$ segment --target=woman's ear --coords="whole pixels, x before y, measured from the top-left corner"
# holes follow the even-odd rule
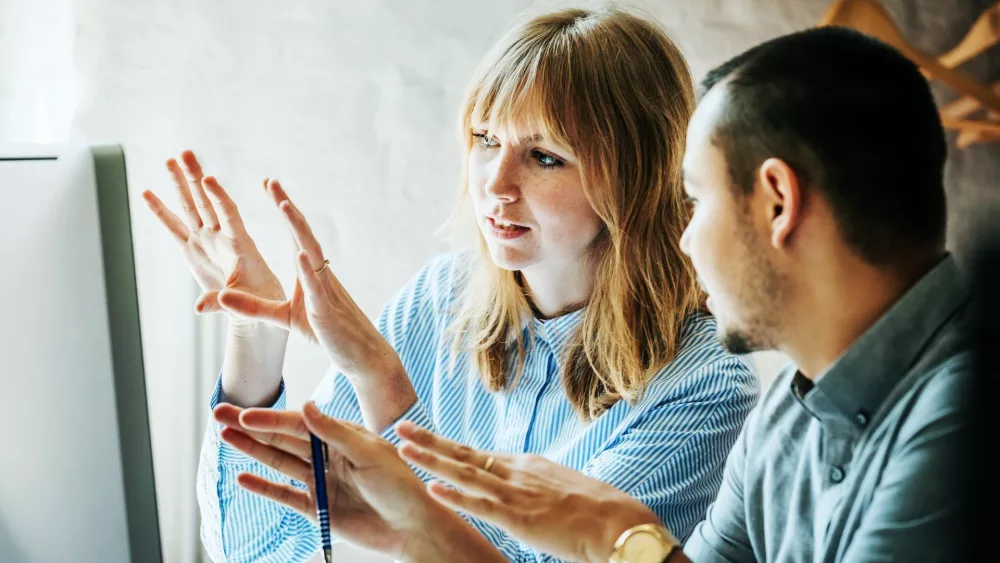
[[[762,163],[758,172],[758,184],[761,188],[763,203],[767,210],[767,220],[770,244],[776,249],[784,248],[788,243],[789,238],[798,225],[802,206],[802,193],[798,175],[786,162],[777,158],[769,158]]]

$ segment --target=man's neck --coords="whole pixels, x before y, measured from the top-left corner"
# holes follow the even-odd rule
[[[913,265],[891,271],[858,261],[854,263],[842,263],[843,267],[815,273],[796,294],[800,297],[791,308],[790,322],[786,324],[781,350],[791,358],[805,377],[815,379],[825,371],[893,306],[897,300],[922,278],[943,256],[937,255],[913,262]]]

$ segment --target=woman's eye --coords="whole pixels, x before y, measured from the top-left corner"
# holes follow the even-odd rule
[[[534,157],[541,167],[546,168],[550,168],[562,166],[563,162],[561,160],[537,150],[532,152]]]
[[[494,148],[499,146],[499,142],[495,137],[491,136],[487,136],[487,133],[474,132],[472,134],[475,139],[476,144],[483,148]]]

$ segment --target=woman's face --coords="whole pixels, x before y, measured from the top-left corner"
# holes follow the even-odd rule
[[[488,131],[485,123],[472,128],[473,142],[468,157],[468,187],[474,206],[477,223],[487,243],[492,259],[499,267],[509,270],[524,270],[533,266],[552,267],[556,269],[583,260],[589,247],[601,230],[601,221],[584,194],[579,164],[569,147],[561,146],[537,133],[514,127],[522,137],[509,139],[501,133]]]

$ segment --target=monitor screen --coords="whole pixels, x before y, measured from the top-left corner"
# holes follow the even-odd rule
[[[0,223],[0,308],[6,317],[0,327],[0,388],[4,404],[0,416],[5,438],[0,445],[0,561],[34,562],[158,562],[162,560],[157,519],[124,154],[119,146],[97,147],[0,147],[0,188],[3,192],[5,218]]]

